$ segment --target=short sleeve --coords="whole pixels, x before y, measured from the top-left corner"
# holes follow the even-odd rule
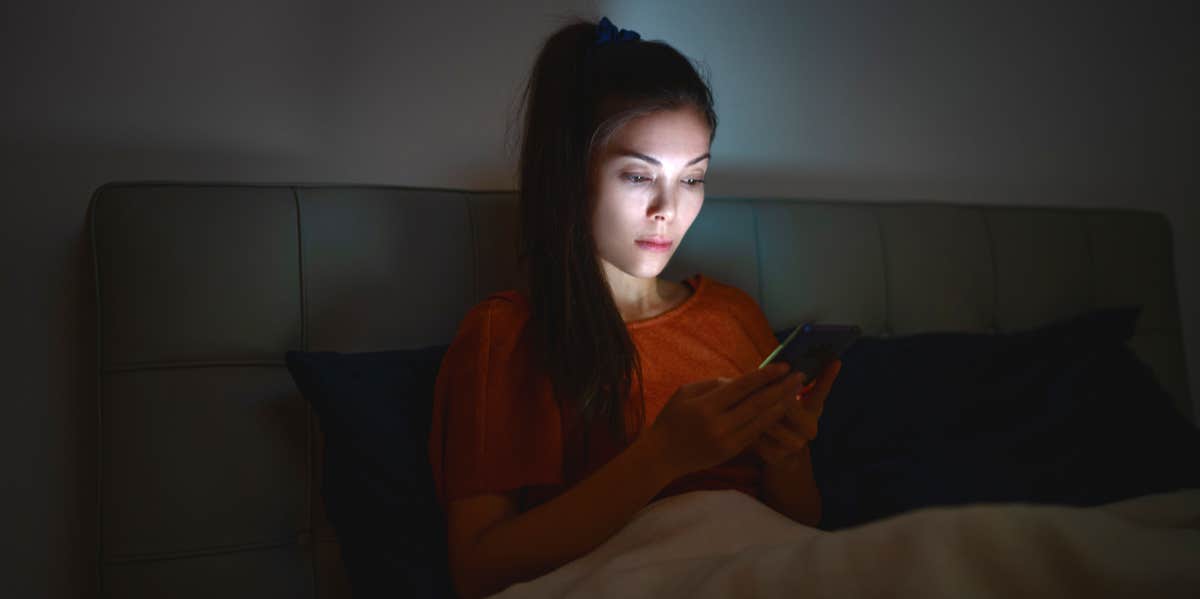
[[[514,302],[494,296],[472,308],[464,318],[443,359],[436,380],[429,443],[430,463],[440,505],[445,509],[450,501],[481,494],[502,493],[528,486],[560,484],[562,480],[562,440],[560,414],[546,377],[534,370],[526,314]]]

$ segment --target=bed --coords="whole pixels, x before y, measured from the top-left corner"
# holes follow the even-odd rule
[[[322,505],[322,428],[284,366],[284,351],[372,352],[447,344],[464,312],[491,292],[509,288],[515,273],[515,193],[389,186],[164,182],[112,182],[95,190],[89,211],[95,270],[98,336],[98,584],[105,597],[347,597],[350,593],[337,536]],[[929,202],[710,197],[663,276],[679,281],[697,271],[751,293],[777,329],[802,320],[858,323],[865,335],[883,338],[935,331],[990,333],[1020,330],[1097,308],[1135,304],[1143,308],[1128,345],[1147,363],[1181,415],[1194,419],[1182,340],[1169,224],[1162,214],[1133,210],[964,205]],[[805,542],[818,531],[790,529],[728,492],[715,492],[648,507],[628,530],[592,557],[539,582],[538,590],[576,588],[581,596],[625,596],[644,579],[609,576],[610,585],[584,585],[589,572],[614,572],[613,552],[675,517],[703,520],[713,510],[739,510],[762,531],[776,530],[778,543],[761,545],[762,558],[748,564],[723,544],[701,557],[719,560],[725,574],[697,587],[710,589],[788,575],[780,544]],[[1197,556],[1197,495],[1182,492],[1091,510],[1084,519],[1111,516],[1108,526],[1141,526],[1148,539],[1174,543],[1170,556]],[[1031,506],[977,506],[981,523],[1063,521]],[[929,509],[890,529],[857,530],[875,540],[913,529],[910,521],[962,523],[961,510]],[[641,562],[643,574],[661,574],[675,554],[666,549]],[[950,591],[979,590],[981,577],[936,587]],[[945,544],[911,553],[945,559]],[[829,578],[820,597],[847,590]],[[979,576],[1006,571],[996,562]],[[880,588],[856,587],[864,595],[879,595]]]

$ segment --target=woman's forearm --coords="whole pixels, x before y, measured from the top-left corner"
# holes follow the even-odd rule
[[[533,579],[585,554],[613,535],[666,486],[675,476],[662,464],[652,440],[643,435],[591,475],[555,498],[530,510],[487,529],[463,554],[459,593],[466,597],[484,596],[500,591],[514,583]]]
[[[768,506],[800,523],[815,527],[820,519],[821,509],[820,496],[813,475],[810,449],[806,446],[804,450],[774,464],[765,464],[763,468],[763,500]]]

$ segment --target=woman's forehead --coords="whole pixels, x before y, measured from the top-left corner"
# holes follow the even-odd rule
[[[660,111],[640,116],[626,123],[615,132],[605,147],[605,158],[612,159],[635,153],[650,157],[660,161],[689,162],[709,151],[709,126],[695,110],[676,109]]]

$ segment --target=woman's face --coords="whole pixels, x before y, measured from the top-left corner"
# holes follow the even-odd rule
[[[593,216],[592,231],[601,263],[611,278],[614,269],[639,278],[654,278],[663,270],[701,209],[704,197],[703,181],[708,167],[710,128],[699,111],[691,107],[656,112],[635,118],[623,125],[599,151],[591,166],[590,179]],[[645,241],[666,242],[665,246],[642,242]]]

